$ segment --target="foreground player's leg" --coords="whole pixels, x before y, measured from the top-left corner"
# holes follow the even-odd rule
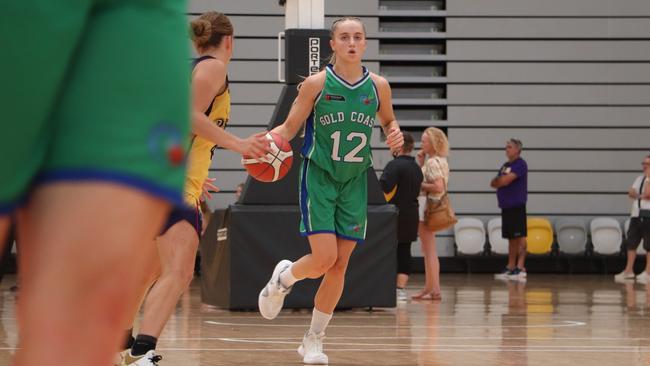
[[[73,39],[74,57],[65,60],[65,79],[57,80],[57,103],[46,108],[48,133],[43,160],[38,169],[37,186],[18,221],[21,250],[21,292],[18,309],[21,339],[21,348],[16,355],[18,365],[59,364],[69,366],[98,364],[107,366],[118,347],[129,308],[137,301],[134,278],[146,259],[138,250],[158,233],[171,200],[180,201],[184,169],[182,161],[169,153],[183,148],[188,130],[187,41],[183,31],[186,27],[184,1],[163,0],[155,3],[142,1],[95,3],[85,2],[92,9],[79,25],[83,35]],[[75,17],[75,9],[84,5],[84,1],[60,2],[55,6],[39,1],[39,10],[32,12],[62,22]],[[51,27],[34,27],[39,34],[50,34]],[[64,47],[63,38],[54,38],[54,48]],[[69,29],[71,25],[57,23],[57,28]],[[39,89],[33,89],[32,96],[39,96]],[[36,24],[44,24],[38,16]]]
[[[19,232],[22,247],[29,248],[29,256],[23,260],[29,265],[21,267],[21,294],[19,301],[21,316],[21,346],[16,356],[16,365],[34,365],[55,363],[69,366],[96,364],[108,364],[118,346],[128,311],[137,299],[134,275],[146,259],[135,250],[157,233],[168,210],[168,203],[132,189],[107,183],[66,183],[49,184],[36,190],[26,212],[19,216]],[[25,267],[30,268],[30,274],[23,271]]]
[[[194,269],[194,263],[199,241],[198,235],[195,228],[186,221],[182,220],[172,226],[161,236],[157,240],[161,266],[161,275],[149,292],[144,303],[144,313],[139,332],[136,338],[130,353],[125,356],[125,363],[136,365],[150,365],[147,360],[155,356],[154,352],[159,337],[165,325],[173,312],[180,297],[187,289],[193,277]]]

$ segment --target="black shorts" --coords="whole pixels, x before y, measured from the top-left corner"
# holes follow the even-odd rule
[[[644,218],[634,217],[631,218],[629,228],[627,233],[625,245],[628,250],[636,250],[642,239],[644,249],[650,253],[650,218]]]
[[[199,238],[201,237],[202,227],[203,224],[202,219],[202,214],[197,205],[192,206],[186,205],[181,207],[175,206],[170,213],[161,233],[161,235],[163,234],[171,227],[175,224],[183,220],[184,220],[191,224],[196,231]]]
[[[502,209],[502,237],[506,239],[513,239],[527,236],[527,223],[526,204],[512,208]]]

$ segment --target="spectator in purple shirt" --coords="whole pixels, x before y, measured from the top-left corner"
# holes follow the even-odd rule
[[[509,240],[509,251],[507,267],[494,277],[502,279],[526,279],[525,259],[527,250],[527,220],[526,213],[527,191],[527,179],[528,169],[526,161],[520,157],[523,145],[520,140],[512,138],[506,142],[505,150],[508,161],[503,164],[497,175],[490,183],[491,187],[497,189],[498,203],[502,213],[502,237]]]

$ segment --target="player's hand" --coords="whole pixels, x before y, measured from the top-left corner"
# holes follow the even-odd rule
[[[424,151],[425,150],[419,150],[417,154],[416,155],[416,160],[419,166],[423,166],[425,161],[426,155]]]
[[[271,130],[271,132],[273,132],[281,136],[288,141],[291,141],[290,135],[289,137],[288,134],[285,124],[283,123],[276,127]]]
[[[221,188],[219,188],[213,184],[212,183],[217,180],[215,179],[217,178],[211,178],[207,177],[202,186],[202,193],[200,199],[201,201],[205,201],[210,199],[212,198],[211,191],[214,192],[219,192]]]
[[[402,147],[404,142],[403,135],[401,131],[398,127],[393,127],[389,132],[388,137],[387,135],[386,143],[390,149],[392,153],[398,152]]]
[[[633,199],[638,199],[639,197],[637,190],[633,189],[635,188],[630,188],[628,192],[628,196]]]
[[[267,154],[270,150],[270,141],[265,135],[269,132],[264,131],[250,136],[242,141],[239,147],[239,151],[242,155],[254,158],[260,158]]]

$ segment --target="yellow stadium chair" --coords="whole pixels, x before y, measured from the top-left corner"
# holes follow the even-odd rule
[[[551,252],[553,241],[553,231],[551,223],[548,219],[542,218],[527,218],[527,228],[528,232],[527,239],[527,253],[540,255],[541,254],[547,254]]]

